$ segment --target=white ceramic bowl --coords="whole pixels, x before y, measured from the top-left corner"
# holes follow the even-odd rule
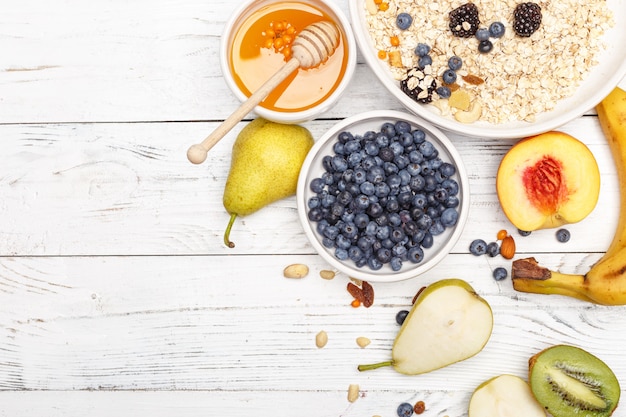
[[[329,110],[339,99],[345,91],[354,73],[356,65],[357,47],[349,20],[333,0],[291,0],[295,3],[301,3],[313,6],[327,14],[339,28],[342,33],[342,37],[347,47],[347,65],[341,81],[334,91],[322,102],[311,108],[299,111],[278,111],[265,108],[260,105],[255,107],[254,112],[259,116],[275,122],[293,124],[312,120]],[[230,45],[237,30],[251,14],[267,6],[285,2],[280,0],[247,0],[242,2],[227,21],[221,38],[220,49],[220,65],[226,83],[235,96],[242,102],[248,98],[239,88],[233,78],[229,61],[229,53]]]
[[[519,138],[533,135],[554,129],[578,117],[591,109],[603,99],[626,76],[626,34],[623,19],[626,14],[626,2],[622,0],[607,0],[607,4],[613,12],[615,21],[614,27],[607,31],[604,37],[607,47],[599,56],[599,64],[592,68],[588,76],[577,88],[574,95],[560,101],[553,110],[538,114],[534,122],[519,121],[494,124],[479,121],[472,124],[464,124],[456,121],[453,117],[443,116],[432,106],[417,103],[402,92],[397,81],[393,77],[385,60],[379,59],[367,27],[366,18],[365,0],[353,0],[349,2],[351,19],[357,43],[365,60],[377,77],[393,96],[399,100],[408,110],[443,129],[469,136],[496,138]]]
[[[459,239],[467,219],[470,203],[468,178],[460,155],[449,139],[437,128],[411,114],[389,110],[381,110],[362,113],[348,118],[338,123],[317,140],[304,162],[300,174],[297,189],[297,204],[299,217],[306,235],[315,249],[330,265],[351,277],[373,282],[392,282],[415,277],[431,269],[447,255]],[[316,194],[310,189],[310,181],[321,176],[325,171],[322,164],[323,156],[334,155],[333,145],[338,141],[338,135],[346,130],[354,135],[362,135],[369,131],[379,131],[383,123],[388,122],[394,123],[400,120],[407,121],[413,129],[422,129],[426,135],[426,139],[432,143],[439,152],[439,156],[443,161],[451,163],[457,168],[453,178],[459,184],[458,198],[460,202],[457,208],[458,218],[456,225],[445,229],[445,233],[434,236],[434,246],[424,250],[424,259],[418,263],[405,261],[400,271],[395,271],[386,263],[380,270],[373,270],[367,266],[358,267],[349,259],[340,262],[334,255],[334,249],[328,249],[322,243],[322,237],[316,230],[317,223],[311,222],[308,217],[308,200]]]

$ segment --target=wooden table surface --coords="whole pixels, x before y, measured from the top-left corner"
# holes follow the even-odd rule
[[[490,273],[497,266],[510,267],[510,260],[472,256],[467,248],[473,239],[494,240],[499,229],[515,230],[503,214],[495,193],[495,175],[500,159],[515,141],[450,136],[463,157],[470,178],[471,204],[468,224],[453,251],[438,266],[420,277],[398,283],[374,284],[376,300],[371,308],[351,308],[346,275],[325,281],[318,274],[328,267],[308,242],[299,223],[293,196],[237,221],[232,236],[238,246],[228,250],[221,241],[228,217],[221,203],[235,134],[254,116],[247,117],[212,150],[206,163],[197,167],[186,160],[186,147],[204,138],[239,105],[224,83],[218,62],[219,39],[226,19],[239,3],[226,0],[43,1],[25,0],[3,3],[0,13],[0,416],[279,416],[344,417],[394,416],[399,402],[425,400],[428,416],[465,416],[472,389],[489,377],[508,372],[525,378],[528,358],[542,348],[564,342],[592,351],[610,365],[626,389],[626,307],[605,307],[559,296],[532,295],[513,291],[510,278],[496,283]],[[422,376],[403,376],[388,368],[359,374],[356,364],[387,359],[397,330],[395,313],[410,306],[413,295],[422,286],[447,276],[465,279],[492,305],[495,321],[492,337],[482,352],[468,360]],[[611,240],[619,213],[617,173],[593,109],[561,128],[584,141],[598,160],[602,181],[598,207],[582,222],[569,227],[573,237],[566,245],[557,242],[551,229],[517,239],[518,257],[535,256],[548,266],[568,272],[584,272],[601,256]],[[360,57],[349,92],[322,118],[303,124],[318,138],[340,119],[364,111],[383,108],[403,110],[384,90]],[[292,263],[306,263],[312,271],[301,281],[283,278],[282,269]],[[361,397],[353,404],[347,401],[348,385],[359,384]],[[324,349],[315,347],[315,335],[323,329],[330,338]],[[361,349],[354,340],[361,335],[371,339],[371,345]],[[337,0],[346,13],[348,0]],[[614,415],[626,416],[626,406]]]

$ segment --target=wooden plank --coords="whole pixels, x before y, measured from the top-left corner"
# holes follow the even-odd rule
[[[584,347],[606,360],[620,377],[626,374],[619,347],[626,343],[626,324],[620,319],[626,311],[626,307],[602,307],[564,297],[515,293],[509,280],[497,282],[491,278],[491,269],[505,261],[461,254],[448,256],[438,267],[415,279],[389,284],[375,284],[375,305],[368,309],[350,307],[351,298],[346,289],[347,277],[341,274],[331,281],[320,278],[318,272],[328,267],[316,255],[269,256],[25,257],[0,259],[0,291],[3,301],[0,307],[0,390],[170,390],[307,391],[328,390],[342,393],[351,382],[378,391],[402,391],[411,385],[436,391],[466,393],[489,376],[506,372],[524,376],[529,356],[544,347],[561,342]],[[394,320],[398,310],[410,308],[411,299],[421,286],[449,276],[467,280],[493,307],[495,322],[492,337],[483,351],[472,359],[423,376],[405,377],[387,368],[360,374],[355,366],[388,359],[398,327]],[[559,263],[564,270],[586,261],[586,255],[541,254],[545,263]],[[281,269],[293,262],[303,262],[311,267],[310,275],[301,280],[285,279]],[[328,332],[330,342],[320,350],[313,341],[320,330]],[[370,337],[372,344],[362,350],[355,342],[358,336]]]
[[[185,158],[186,148],[213,129],[216,123],[190,123],[35,124],[0,126],[3,148],[0,169],[0,255],[146,255],[169,254],[314,253],[302,231],[297,215],[295,197],[287,198],[236,222],[232,236],[238,247],[229,251],[223,244],[222,234],[228,219],[221,200],[230,162],[230,151],[239,127],[233,131],[212,150],[206,163],[199,166],[191,165]],[[567,245],[559,245],[549,236],[555,231],[541,231],[519,242],[520,251],[602,252],[611,240],[619,209],[619,191],[612,159],[595,117],[584,117],[565,126],[563,130],[584,139],[597,158],[602,174],[602,184],[600,200],[594,212],[581,223],[569,226],[574,237]],[[514,232],[500,208],[495,192],[495,176],[499,160],[515,141],[471,139],[450,135],[463,157],[470,178],[471,200],[470,217],[464,233],[453,252],[464,253],[474,238],[494,239],[497,231],[504,228]],[[317,139],[336,122],[328,120],[306,123]],[[585,236],[585,230],[595,230],[593,234]]]

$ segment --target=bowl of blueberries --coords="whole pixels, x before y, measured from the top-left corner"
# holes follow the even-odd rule
[[[331,266],[353,278],[374,282],[392,282],[416,277],[434,267],[449,253],[460,237],[467,219],[469,210],[469,191],[468,178],[460,156],[453,144],[438,128],[410,114],[392,110],[378,110],[363,113],[347,118],[337,124],[316,141],[303,164],[297,185],[297,204],[299,217],[306,235],[314,248]]]

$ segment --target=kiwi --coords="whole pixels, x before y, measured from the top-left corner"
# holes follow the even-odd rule
[[[618,404],[621,392],[619,383],[613,371],[601,360],[587,351],[577,347],[565,345],[557,345],[546,349],[531,357],[529,361],[529,383],[533,394],[539,403],[554,417],[574,417],[578,416],[591,417],[611,416]]]

